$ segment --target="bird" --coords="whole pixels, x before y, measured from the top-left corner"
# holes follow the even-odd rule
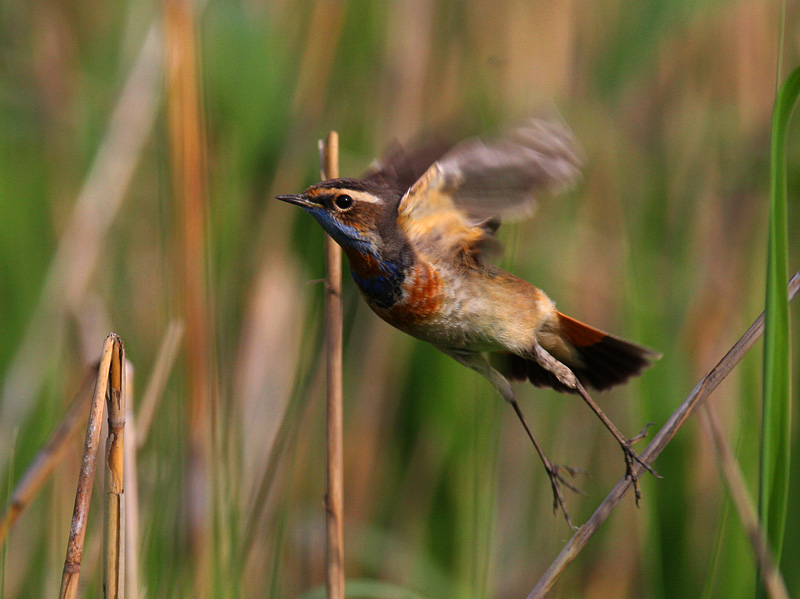
[[[595,328],[557,311],[555,303],[538,287],[496,266],[491,259],[501,247],[496,235],[500,222],[530,217],[541,193],[553,194],[571,187],[580,175],[582,157],[570,129],[559,121],[531,118],[499,138],[486,142],[477,137],[449,146],[436,142],[422,143],[409,151],[398,145],[368,168],[361,178],[337,178],[316,183],[299,194],[276,196],[279,200],[302,207],[340,245],[349,262],[351,274],[366,303],[380,318],[403,332],[428,343],[485,378],[514,409],[543,464],[551,483],[554,512],[561,508],[568,524],[573,527],[560,485],[580,493],[565,476],[579,471],[550,461],[527,423],[510,382],[528,380],[534,385],[581,396],[617,440],[625,456],[626,474],[634,487],[637,506],[641,495],[637,481],[636,462],[658,477],[656,472],[633,451],[632,444],[645,436],[647,427],[628,440],[588,394],[587,388],[603,391],[636,376],[661,356],[657,352]]]

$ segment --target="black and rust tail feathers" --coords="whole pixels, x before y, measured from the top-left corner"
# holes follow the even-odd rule
[[[659,353],[647,348],[601,331],[557,312],[559,338],[571,352],[569,357],[552,352],[555,356],[569,367],[585,387],[603,390],[625,382],[630,378],[638,375],[660,357]],[[561,392],[576,392],[561,383],[555,376],[532,358],[505,353],[500,361],[500,370],[511,380],[522,380],[527,379],[537,387],[549,387]]]

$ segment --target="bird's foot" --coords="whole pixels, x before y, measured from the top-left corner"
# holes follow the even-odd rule
[[[572,483],[565,479],[561,472],[566,472],[570,477],[574,477],[578,474],[586,474],[585,470],[550,463],[545,465],[546,470],[550,479],[553,496],[553,508],[554,514],[560,508],[564,515],[567,523],[574,531],[578,528],[572,523],[566,506],[564,497],[561,491],[561,484],[576,494],[582,495],[583,493],[579,488],[575,487]]]
[[[638,478],[635,467],[637,463],[657,478],[663,478],[654,469],[637,454],[632,450],[632,445],[638,441],[646,437],[648,427],[654,424],[649,422],[638,434],[624,442],[620,443],[622,449],[625,457],[626,467],[626,477],[630,479],[634,490],[635,501],[638,508],[641,497],[641,493],[638,482]]]

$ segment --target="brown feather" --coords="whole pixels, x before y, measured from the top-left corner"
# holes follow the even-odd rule
[[[542,192],[556,192],[568,187],[578,178],[581,162],[575,142],[568,128],[562,124],[531,119],[508,136],[488,144],[477,138],[460,143],[438,160],[441,173],[440,187],[452,196],[455,205],[471,217],[480,219],[502,215],[507,218],[528,218],[535,210],[535,196]]]
[[[600,342],[608,335],[599,330],[584,324],[557,311],[557,316],[560,330],[573,346],[581,347],[590,346]]]
[[[557,356],[563,363],[568,366],[584,386],[599,390],[603,390],[623,383],[651,365],[653,361],[659,358],[660,354],[650,349],[603,332],[556,311],[557,332],[559,344],[565,344],[570,351],[571,357]],[[537,387],[548,387],[564,393],[575,393],[575,390],[564,385],[549,371],[532,358],[511,354],[502,354],[497,361],[498,369],[511,380],[522,380],[527,379]],[[550,354],[556,354],[556,347],[541,343]]]
[[[529,216],[535,207],[535,194],[566,186],[577,178],[579,161],[571,135],[566,127],[532,119],[506,138],[487,144],[478,139],[470,140],[457,145],[432,164],[407,191],[398,205],[398,225],[414,244],[423,247],[428,244],[440,247],[442,238],[447,240],[448,250],[477,259],[488,249],[500,249],[493,237],[501,218]],[[384,169],[376,171],[375,177],[383,176]]]
[[[445,154],[453,144],[437,139],[421,143],[413,143],[406,147],[396,141],[379,160],[375,161],[362,176],[363,181],[391,188],[401,196],[427,171],[430,166]]]

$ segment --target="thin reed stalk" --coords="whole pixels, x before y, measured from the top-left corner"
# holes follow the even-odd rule
[[[188,437],[188,453],[186,499],[188,532],[196,597],[204,598],[209,594],[212,566],[212,516],[211,511],[212,489],[211,462],[212,454],[211,405],[213,388],[210,351],[214,344],[207,289],[207,221],[206,146],[202,105],[200,95],[200,59],[196,34],[195,5],[188,0],[169,0],[164,4],[167,117],[169,133],[172,185],[177,217],[181,227],[179,261],[180,282],[186,329],[186,362],[188,389],[186,416]]]
[[[77,594],[84,542],[92,489],[96,472],[97,455],[101,430],[105,399],[108,391],[112,360],[116,348],[122,343],[115,333],[110,333],[104,342],[87,429],[75,501],[60,590],[59,599],[75,599]]]
[[[646,463],[652,464],[704,399],[709,396],[726,377],[763,334],[765,317],[763,312],[758,318],[715,367],[704,376],[688,396],[673,413],[639,457]],[[526,599],[541,599],[546,595],[566,568],[576,557],[631,487],[631,480],[626,476],[621,479],[595,511],[586,523],[577,530],[528,595]],[[800,289],[800,270],[789,280],[788,291],[789,302],[793,300]],[[645,470],[641,465],[636,464],[635,477],[640,477]]]
[[[0,523],[0,545],[2,545],[11,528],[19,516],[31,503],[55,469],[63,460],[68,453],[70,441],[79,430],[92,395],[92,387],[97,375],[97,364],[88,369],[78,391],[72,400],[62,420],[36,455],[13,491]]]
[[[107,234],[121,208],[138,162],[152,131],[159,105],[162,50],[159,27],[154,23],[149,28],[140,50],[121,91],[90,169],[74,204],[70,218],[60,238],[40,296],[24,335],[4,376],[0,401],[0,456],[5,454],[5,440],[10,437],[5,429],[8,424],[23,422],[32,406],[36,405],[34,399],[42,386],[47,368],[59,347],[50,341],[55,321],[62,319],[65,307],[78,305],[86,290],[101,256]]]
[[[789,595],[782,576],[778,569],[762,528],[759,524],[757,512],[747,490],[744,478],[734,455],[726,439],[712,406],[707,402],[702,405],[698,415],[701,422],[711,438],[717,455],[720,473],[728,489],[742,524],[750,541],[763,578],[765,588],[770,599],[789,599]]]
[[[341,288],[341,251],[333,239],[326,235],[325,244],[326,277],[325,320],[327,423],[327,491],[325,500],[327,540],[326,563],[326,582],[328,599],[344,599],[344,568],[343,473],[342,375],[342,358],[343,354]],[[338,134],[331,130],[324,145],[320,142],[323,180],[338,178]]]
[[[141,449],[147,438],[152,420],[159,405],[179,350],[181,341],[183,337],[184,327],[180,320],[172,320],[169,325],[160,345],[157,356],[154,362],[154,366],[141,400],[141,406],[137,413],[137,435],[135,440],[137,449]]]
[[[6,577],[8,553],[8,545],[3,543],[0,539],[0,599],[5,599]],[[17,445],[18,429],[14,428],[13,437],[11,447],[11,454],[9,462],[10,466],[14,464],[15,454]],[[10,498],[12,494],[13,468],[9,466],[7,476],[6,497]]]
[[[125,436],[127,441],[124,446],[124,475],[123,484],[124,488],[125,516],[125,594],[132,599],[139,599],[139,501],[137,474],[138,470],[137,461],[137,434],[132,407],[134,392],[134,370],[132,364],[125,360]]]
[[[126,412],[126,366],[124,346],[120,340],[113,353],[111,363],[111,389],[107,396],[108,408],[108,433],[106,445],[105,489],[106,495],[104,526],[105,538],[104,557],[104,595],[106,599],[119,599],[124,597],[125,545],[124,541],[125,521],[125,503],[122,495],[124,488],[124,439]]]
[[[273,443],[266,460],[266,466],[260,478],[259,486],[251,503],[252,507],[244,531],[244,536],[239,554],[239,562],[244,571],[248,561],[254,555],[253,548],[260,528],[260,522],[267,503],[268,498],[276,482],[278,468],[285,463],[282,456],[293,447],[296,431],[293,427],[295,423],[302,419],[304,411],[307,407],[307,403],[298,398],[314,396],[317,389],[322,387],[322,375],[317,372],[312,371],[307,379],[298,382],[298,390],[294,392],[288,408],[281,421]],[[316,364],[317,358],[316,351],[311,361]]]

